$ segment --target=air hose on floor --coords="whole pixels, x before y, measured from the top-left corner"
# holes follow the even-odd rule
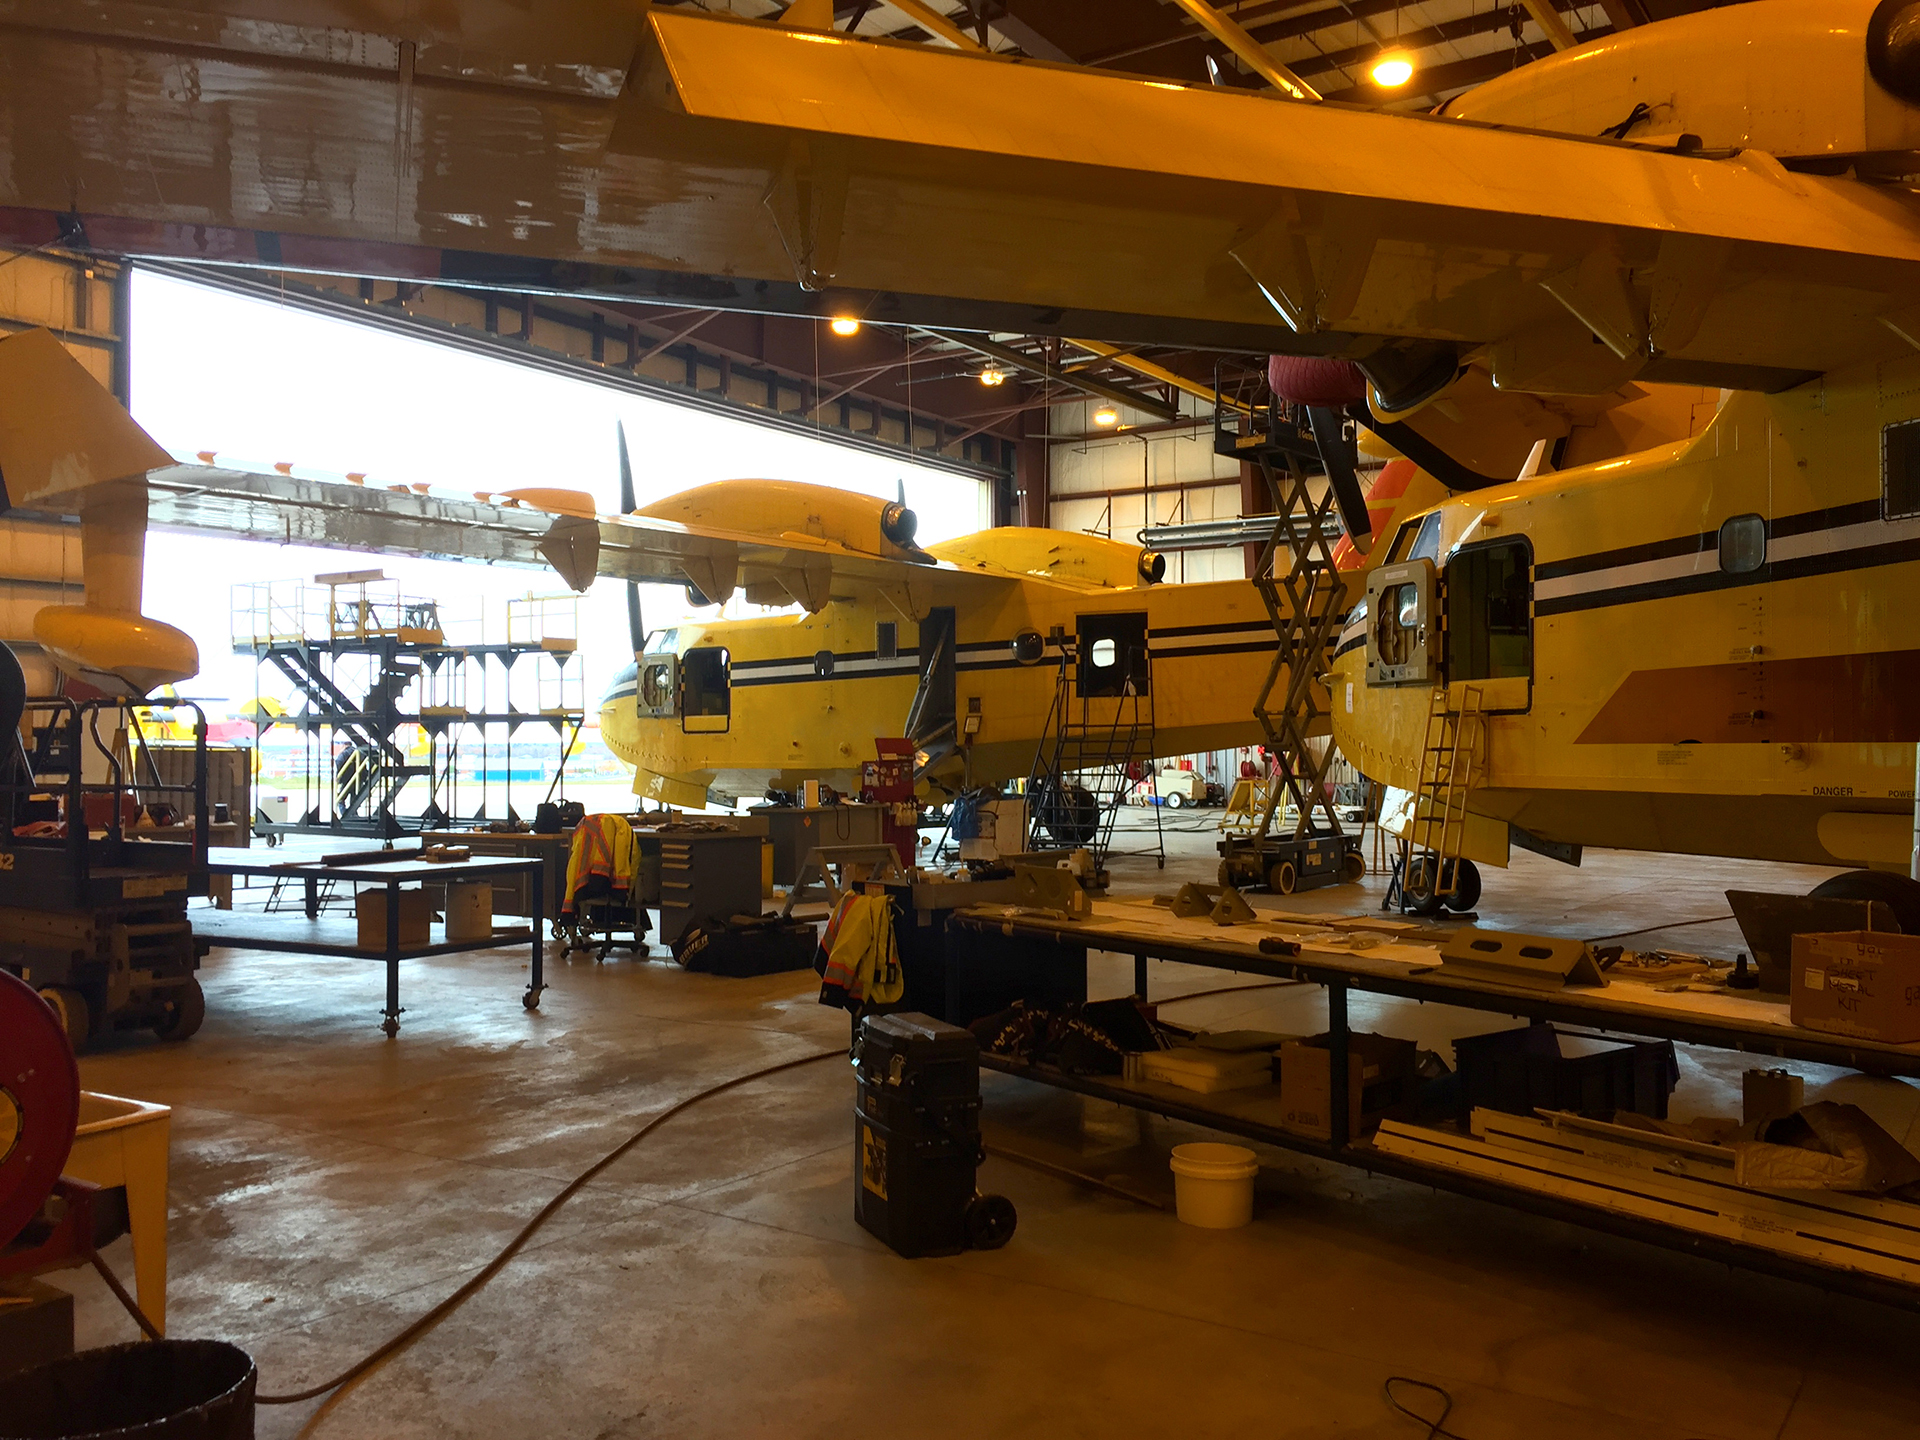
[[[647,1136],[677,1115],[709,1099],[749,1083],[810,1064],[836,1058],[846,1060],[845,1048],[817,1053],[738,1076],[673,1104],[565,1186],[481,1269],[451,1295],[353,1365],[327,1381],[292,1393],[256,1396],[256,1404],[287,1405],[315,1399],[341,1388],[428,1334],[497,1275],[553,1215],[584,1186],[642,1142]]]

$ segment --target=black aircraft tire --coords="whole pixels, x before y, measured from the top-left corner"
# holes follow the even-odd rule
[[[1809,892],[1811,898],[1823,898],[1884,902],[1892,911],[1903,933],[1920,935],[1920,882],[1899,873],[1856,869],[1828,879]]]
[[[1406,909],[1422,916],[1437,915],[1444,907],[1444,899],[1433,893],[1437,882],[1437,863],[1431,855],[1424,854],[1410,858],[1403,877],[1402,888]]]

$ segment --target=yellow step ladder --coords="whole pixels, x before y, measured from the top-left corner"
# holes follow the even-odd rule
[[[1426,729],[1412,825],[1405,840],[1402,875],[1410,875],[1411,851],[1418,846],[1431,854],[1435,867],[1432,894],[1436,900],[1458,894],[1468,797],[1484,759],[1486,728],[1483,685],[1464,681],[1457,686],[1443,685],[1434,688]],[[1454,689],[1459,691],[1459,705],[1454,704]]]

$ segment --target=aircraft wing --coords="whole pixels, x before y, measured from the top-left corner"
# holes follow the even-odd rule
[[[693,586],[711,600],[723,600],[740,588],[755,604],[797,603],[815,612],[836,598],[875,594],[889,597],[909,617],[923,615],[938,589],[1005,587],[1008,578],[935,562],[913,563],[865,553],[803,533],[768,534],[632,516],[605,516],[547,509],[504,496],[462,498],[407,486],[365,485],[196,464],[178,464],[146,473],[149,526],[186,533],[228,534],[265,542],[424,558],[554,570],[574,589],[584,591],[596,577]]]
[[[353,9],[367,29],[341,30],[339,8],[288,0],[267,25],[244,0],[169,0],[85,7],[21,0],[0,27],[0,240],[83,244],[115,253],[812,314],[850,307],[874,320],[1360,358],[1388,395],[1412,391],[1463,354],[1485,347],[1502,388],[1601,394],[1633,379],[1776,389],[1837,365],[1897,355],[1920,330],[1920,225],[1905,187],[1788,171],[1764,153],[1696,154],[1325,104],[774,26],[714,15],[569,0],[529,11],[472,0]]]

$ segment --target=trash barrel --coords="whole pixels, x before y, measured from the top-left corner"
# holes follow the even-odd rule
[[[0,1440],[71,1440],[109,1434],[118,1440],[146,1437],[168,1440],[253,1440],[256,1372],[251,1356],[229,1343],[206,1340],[160,1340],[92,1349],[16,1373],[0,1381]]]

